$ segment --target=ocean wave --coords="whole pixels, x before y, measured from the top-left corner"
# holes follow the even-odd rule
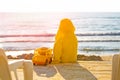
[[[2,43],[19,43],[23,42],[21,43],[28,42],[34,43],[39,42],[49,42],[50,43],[55,41],[45,41],[35,40],[37,41],[33,40],[20,40],[22,41],[18,40],[16,41],[0,41]]]
[[[77,42],[120,42],[120,40],[80,40]]]
[[[22,43],[20,42],[24,43],[26,42],[37,43],[42,42],[43,43],[47,43],[45,42],[50,43],[54,43],[56,41],[49,41],[45,40],[47,41],[35,40],[37,41],[33,40],[20,40],[22,41],[18,40],[16,41],[0,41],[0,43]],[[78,40],[78,42],[120,42],[120,40]]]
[[[4,47],[3,46],[4,50],[9,51],[23,51],[34,50],[36,48],[34,47],[28,47],[30,48],[24,47]]]
[[[99,48],[84,48],[80,50],[83,51],[120,51],[120,49],[118,48],[112,48],[114,49],[110,48],[112,49]]]
[[[54,34],[16,34],[18,35],[14,34],[10,34],[12,35],[0,35],[1,39],[3,37],[52,37],[56,35]]]
[[[103,33],[78,33],[75,35],[80,36],[120,36],[120,32],[107,32]]]
[[[0,35],[0,38],[9,37],[53,37],[57,34],[48,33],[50,34],[19,34],[15,35],[17,34],[4,35]],[[87,32],[89,33],[76,33],[76,36],[120,36],[120,32],[104,32],[106,33],[102,32],[98,33],[100,32],[96,33],[98,32],[93,33],[89,32],[91,33]]]
[[[118,51],[119,53],[120,49],[120,48],[108,48],[98,47],[100,48],[94,47],[95,48],[91,47],[87,47],[83,48],[78,48],[79,51],[87,51],[85,52],[94,51]],[[37,47],[36,46],[26,47],[20,46],[22,47],[3,47],[5,50],[10,51],[17,51],[20,50],[18,51],[25,50],[33,50]]]

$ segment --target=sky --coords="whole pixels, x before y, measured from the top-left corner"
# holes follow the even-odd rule
[[[0,12],[120,12],[120,4],[119,6],[120,0],[0,0]]]

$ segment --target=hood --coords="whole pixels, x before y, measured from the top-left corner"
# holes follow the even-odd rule
[[[64,18],[66,19],[62,19],[60,23],[59,28],[57,33],[56,38],[57,39],[62,36],[65,35],[70,34],[74,34],[75,28],[70,19]]]
[[[75,29],[71,21],[72,20],[70,20],[66,18],[62,20],[61,21],[59,26],[59,30],[57,30],[63,33],[74,33]]]

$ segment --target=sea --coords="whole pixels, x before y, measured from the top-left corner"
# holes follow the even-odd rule
[[[7,50],[7,55],[11,54],[12,55],[18,55],[22,53],[33,52],[35,48],[44,47],[46,47],[53,48],[56,34],[59,26],[60,20],[67,18],[71,19],[75,27],[75,33],[77,37],[78,41],[78,54],[95,55],[108,55],[119,54],[120,52],[120,12],[49,12],[29,13],[13,13],[8,12],[4,13],[0,13],[0,48],[3,48],[6,52]],[[28,52],[23,52],[26,51]]]

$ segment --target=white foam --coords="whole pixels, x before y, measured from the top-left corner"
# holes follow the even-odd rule
[[[26,54],[33,53],[35,51],[33,50],[29,50],[27,51],[8,51],[4,52],[7,54],[5,55],[10,55],[15,56],[20,55],[25,53]]]
[[[0,48],[4,47],[2,46],[4,45],[0,44]]]

